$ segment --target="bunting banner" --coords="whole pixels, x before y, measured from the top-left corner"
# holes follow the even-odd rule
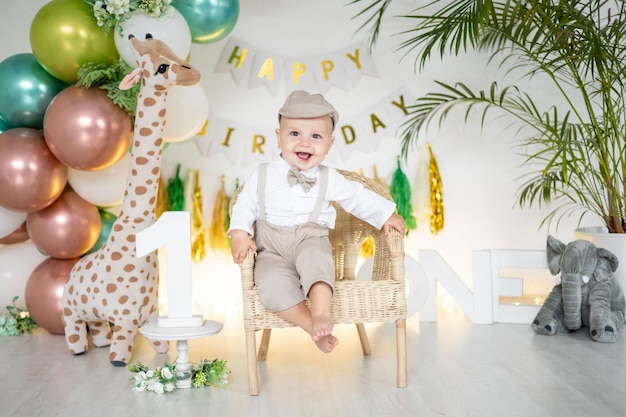
[[[410,92],[403,90],[391,94],[377,103],[354,115],[343,118],[335,130],[335,143],[330,152],[336,152],[341,160],[347,160],[351,153],[358,150],[367,153],[374,153],[381,146],[390,146],[388,142],[393,141],[393,146],[398,146],[397,131],[403,119],[408,113],[407,107],[411,105],[415,100]],[[213,113],[209,112],[207,129],[194,139],[199,150],[204,157],[214,156],[220,154],[225,154],[232,163],[245,165],[268,162],[276,158],[278,152],[274,129],[259,128],[245,125],[238,121],[221,118]]]
[[[283,83],[288,91],[295,89],[311,90],[315,89],[325,93],[332,85],[348,91],[352,87],[356,86],[363,75],[378,77],[378,72],[371,56],[363,43],[357,43],[329,53],[317,56],[299,57],[287,57],[255,47],[249,43],[235,37],[230,37],[227,42],[216,64],[214,73],[230,72],[238,85],[243,85],[247,82],[248,89],[263,85],[275,96],[279,87]]]

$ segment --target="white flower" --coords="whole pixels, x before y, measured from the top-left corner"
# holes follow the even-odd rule
[[[165,392],[163,384],[159,382],[158,382],[153,386],[153,390],[159,394],[163,394]]]
[[[173,375],[169,367],[164,367],[161,372],[162,377],[166,379],[170,379],[174,376]]]
[[[176,387],[175,383],[169,382],[164,385],[164,388],[166,392],[170,392],[173,391]]]
[[[108,13],[116,15],[122,15],[130,11],[130,0],[106,0],[106,9]]]

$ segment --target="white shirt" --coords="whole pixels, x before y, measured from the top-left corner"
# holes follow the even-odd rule
[[[287,176],[290,166],[282,157],[268,164],[266,184],[265,203],[266,207],[265,220],[271,224],[281,226],[296,226],[308,222],[316,204],[319,192],[319,179],[309,192],[304,191],[301,184],[297,184],[292,187],[288,184]],[[348,180],[334,169],[328,167],[328,185],[324,203],[317,223],[332,229],[335,225],[336,212],[329,201],[335,201],[346,211],[380,229],[395,210],[396,205],[357,182]],[[254,225],[260,216],[257,189],[259,168],[252,172],[232,209],[229,231],[234,229],[243,230],[253,237]],[[319,166],[302,172],[305,176],[319,178]]]

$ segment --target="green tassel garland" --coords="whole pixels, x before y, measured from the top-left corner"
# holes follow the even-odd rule
[[[410,230],[415,230],[417,227],[417,223],[415,217],[413,216],[411,204],[411,187],[407,177],[401,168],[400,159],[398,156],[397,161],[397,168],[393,176],[390,188],[390,193],[396,204],[398,213],[404,218],[406,227],[407,236]]]

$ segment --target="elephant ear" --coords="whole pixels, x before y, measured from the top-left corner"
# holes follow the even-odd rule
[[[561,257],[566,247],[565,244],[549,234],[547,241],[546,248],[548,267],[550,271],[553,275],[557,275],[560,271],[560,265]]]
[[[618,269],[619,263],[618,257],[608,250],[604,248],[598,248],[598,257],[606,260],[607,261],[610,272],[614,272]]]

